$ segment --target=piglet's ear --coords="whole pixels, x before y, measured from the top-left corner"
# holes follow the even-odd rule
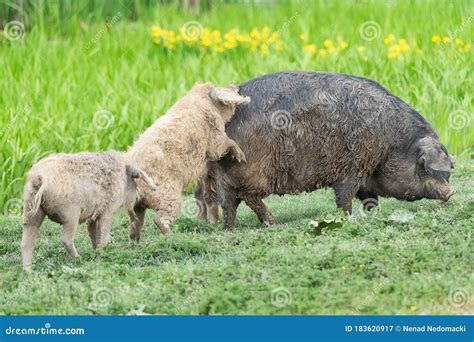
[[[135,179],[140,177],[140,170],[135,167],[131,165],[126,165],[126,172],[127,176]]]
[[[156,189],[157,187],[153,180],[148,174],[143,171],[142,170],[130,165],[126,165],[126,170],[127,176],[128,176],[135,180],[138,179],[142,179],[145,183],[148,186],[153,189]]]
[[[223,88],[217,88],[213,87],[209,92],[209,97],[215,102],[221,104],[231,106],[229,105],[234,105],[245,104],[251,102],[249,97],[239,95],[238,90],[238,86],[232,84],[230,86]]]

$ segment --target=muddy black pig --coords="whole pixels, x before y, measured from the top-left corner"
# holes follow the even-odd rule
[[[341,74],[297,71],[276,73],[258,77],[240,85],[240,94],[251,98],[251,102],[237,107],[235,115],[226,128],[227,135],[237,142],[247,157],[247,162],[239,164],[228,158],[209,163],[207,175],[201,179],[195,192],[195,196],[202,209],[200,215],[206,217],[212,222],[218,222],[218,204],[224,209],[224,224],[227,229],[235,227],[237,208],[242,199],[255,212],[261,221],[268,225],[274,223],[274,218],[261,200],[271,194],[295,194],[305,191],[309,192],[324,187],[332,187],[335,192],[337,206],[348,212],[352,211],[352,199],[356,196],[363,201],[376,202],[377,196],[390,197],[411,201],[424,198],[448,200],[454,192],[448,185],[451,170],[454,166],[454,157],[450,156],[431,125],[413,108],[376,82],[365,78]]]

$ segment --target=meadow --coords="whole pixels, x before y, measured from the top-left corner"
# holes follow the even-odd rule
[[[0,312],[6,314],[125,314],[129,313],[200,314],[349,314],[468,313],[473,311],[473,247],[472,243],[474,171],[472,159],[474,150],[472,47],[473,4],[469,1],[348,0],[344,1],[292,1],[248,3],[217,3],[195,15],[167,5],[138,9],[138,21],[130,20],[128,2],[105,2],[93,14],[70,5],[68,17],[62,16],[55,0],[29,14],[23,27],[5,29],[0,37],[0,174],[0,274]],[[185,211],[175,225],[176,234],[165,238],[157,232],[148,216],[144,238],[138,245],[129,241],[125,215],[116,218],[111,245],[96,253],[91,250],[84,226],[79,230],[77,245],[82,258],[75,262],[67,258],[59,240],[59,226],[48,221],[41,230],[33,275],[22,274],[18,246],[21,234],[21,195],[25,174],[34,162],[51,153],[124,149],[196,82],[210,81],[219,85],[241,82],[271,72],[296,69],[354,74],[374,79],[417,109],[433,126],[448,150],[458,158],[452,181],[458,193],[446,204],[425,200],[411,204],[383,198],[380,211],[366,215],[356,209],[355,217],[337,224],[328,215],[338,216],[332,194],[325,190],[299,196],[271,197],[267,202],[279,223],[270,229],[263,228],[246,206],[239,209],[237,230],[225,233],[221,226],[207,225]],[[309,221],[329,221],[321,234],[315,233]]]

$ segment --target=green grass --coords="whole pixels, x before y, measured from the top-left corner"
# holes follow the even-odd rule
[[[472,236],[474,201],[474,168],[461,168],[452,182],[458,193],[447,203],[426,200],[410,203],[382,198],[380,212],[361,214],[359,201],[354,200],[354,218],[341,226],[326,228],[317,236],[309,224],[309,220],[325,218],[336,213],[332,191],[324,190],[299,196],[271,197],[266,201],[279,223],[271,228],[264,228],[246,206],[239,207],[237,229],[231,232],[224,231],[220,225],[209,225],[190,217],[181,216],[176,222],[173,235],[163,237],[154,226],[151,215],[147,217],[142,242],[133,244],[128,236],[128,222],[123,214],[116,218],[112,232],[112,243],[96,253],[92,250],[85,225],[78,230],[76,244],[82,256],[78,261],[70,260],[59,239],[61,227],[49,221],[44,223],[34,255],[34,272],[26,275],[21,269],[19,243],[21,236],[21,223],[18,217],[4,217],[0,219],[0,289],[0,314],[127,314],[136,309],[151,314],[468,314],[474,311],[473,241]],[[192,199],[186,200],[186,208]]]
[[[368,0],[279,2],[263,5],[217,4],[197,16],[180,12],[171,6],[138,7],[139,22],[128,21],[129,9],[98,0],[88,9],[67,0],[60,11],[58,2],[39,3],[29,19],[24,39],[11,42],[0,34],[0,207],[7,216],[0,216],[0,312],[7,314],[124,314],[143,306],[147,313],[252,314],[417,313],[473,313],[473,295],[462,305],[451,305],[457,297],[473,293],[473,248],[472,244],[474,171],[470,165],[474,147],[472,51],[462,54],[449,47],[436,48],[431,41],[432,35],[449,36],[450,31],[471,44],[473,4],[469,1],[372,1]],[[360,75],[375,79],[421,112],[438,132],[441,140],[460,162],[453,175],[457,194],[446,204],[430,201],[405,203],[390,199],[383,200],[381,211],[364,217],[356,210],[356,219],[315,235],[308,221],[336,213],[332,194],[326,190],[296,197],[272,197],[266,200],[280,224],[264,229],[247,207],[240,207],[236,232],[229,232],[185,216],[177,220],[172,236],[162,237],[148,219],[141,243],[130,243],[125,215],[117,216],[113,231],[113,243],[97,253],[92,251],[84,227],[76,240],[82,257],[77,263],[70,260],[59,242],[60,228],[51,222],[45,222],[35,254],[35,273],[28,275],[21,272],[19,250],[21,223],[15,213],[21,212],[21,194],[25,175],[33,163],[50,153],[124,149],[196,82],[211,81],[219,85],[242,82],[263,74],[292,69],[339,72]],[[151,42],[150,29],[153,24],[176,30],[190,19],[223,32],[237,27],[242,33],[266,25],[280,34],[286,50],[264,56],[239,50],[205,55],[194,49],[167,51]],[[323,59],[305,56],[299,36],[305,31],[319,48],[324,40],[341,36],[350,46],[345,52]],[[392,33],[409,41],[415,39],[423,54],[411,54],[405,61],[388,60],[383,38]],[[365,42],[358,33],[360,25],[375,20],[381,29],[380,38]],[[291,303],[281,308],[272,304],[271,292],[282,287],[282,298],[291,293]],[[414,218],[406,223],[388,220],[397,209]],[[119,20],[106,30],[99,18],[111,19],[119,14]],[[460,130],[448,119],[461,112]],[[367,62],[357,52],[358,45],[366,47]],[[101,299],[109,304],[101,308]]]

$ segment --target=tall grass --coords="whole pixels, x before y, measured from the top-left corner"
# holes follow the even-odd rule
[[[472,53],[450,53],[447,48],[434,49],[430,39],[434,34],[445,35],[456,31],[456,37],[469,41],[472,34],[472,1],[358,1],[265,2],[259,5],[233,3],[225,4],[218,3],[196,17],[178,10],[173,6],[148,7],[147,14],[132,23],[120,8],[111,10],[110,16],[120,16],[109,28],[99,19],[83,20],[85,11],[66,20],[59,15],[36,14],[23,39],[16,41],[0,40],[0,123],[3,133],[0,139],[0,206],[5,206],[9,199],[20,197],[25,174],[34,162],[52,152],[74,152],[88,150],[124,149],[147,127],[196,82],[208,80],[220,85],[248,80],[259,75],[281,70],[296,69],[329,71],[362,75],[376,80],[420,111],[434,127],[449,150],[463,161],[472,157],[474,135],[472,115],[473,101]],[[279,31],[286,50],[263,57],[257,53],[229,52],[204,56],[196,50],[166,51],[150,42],[150,26],[154,24],[175,29],[190,20],[198,21],[204,26],[226,31],[235,27],[245,32],[267,24],[273,31]],[[302,52],[299,34],[308,31],[310,39],[317,42],[342,36],[350,47],[366,46],[368,60],[364,61],[351,52],[343,53],[323,59],[310,58]],[[391,33],[408,40],[416,39],[423,53],[401,61],[388,60],[383,38]],[[370,20],[376,21],[382,30],[380,38],[364,42],[359,33],[360,24]],[[457,130],[449,123],[450,113],[458,111],[470,120]]]

